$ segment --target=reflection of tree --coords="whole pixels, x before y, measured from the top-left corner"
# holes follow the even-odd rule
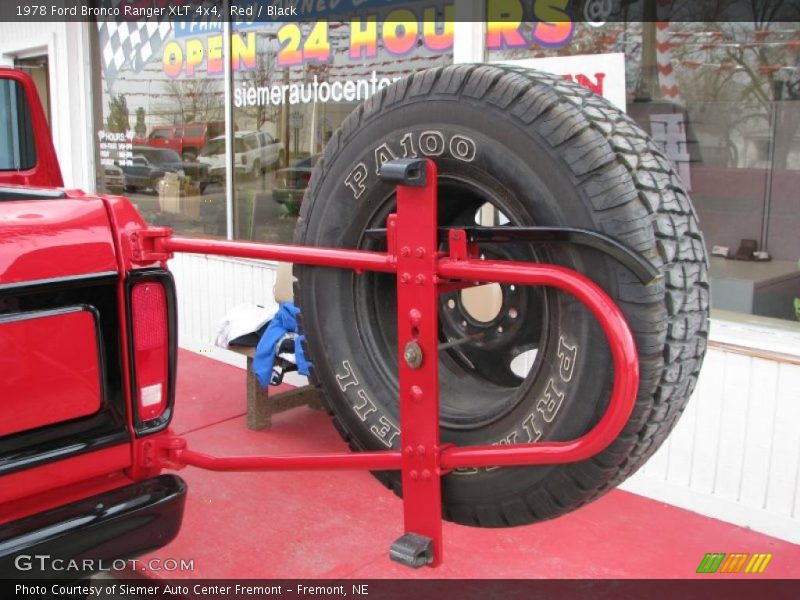
[[[257,56],[256,69],[242,71],[238,78],[243,86],[259,88],[268,86],[274,83],[276,56],[275,52],[267,48],[261,47]],[[266,105],[258,103],[253,106],[247,105],[237,109],[253,121],[255,129],[261,129],[262,125],[267,122],[275,121],[279,113],[279,108],[270,104]]]
[[[203,77],[179,80],[171,80],[165,83],[165,95],[167,104],[162,105],[158,110],[163,114],[172,114],[175,124],[198,122],[218,121],[223,118],[224,109],[221,90],[217,89],[218,85],[217,80]]]
[[[119,94],[110,98],[108,107],[107,128],[109,132],[124,133],[130,129],[129,116],[129,111],[127,105],[127,101],[124,95]]]
[[[135,112],[136,117],[136,121],[134,126],[134,130],[137,137],[144,137],[146,134],[146,130],[145,117],[146,115],[144,107],[138,107]]]
[[[708,11],[700,16],[704,23],[672,23],[671,28],[679,33],[673,44],[673,58],[679,66],[681,92],[687,101],[701,103],[725,101],[730,124],[751,130],[761,128],[764,137],[772,139],[772,168],[785,169],[793,141],[800,127],[800,110],[784,101],[800,99],[800,80],[797,75],[800,64],[800,42],[797,37],[796,23],[784,23],[791,6],[786,0],[753,0],[747,4],[749,22],[731,22],[724,3],[698,3],[692,7],[697,11],[701,5]]]

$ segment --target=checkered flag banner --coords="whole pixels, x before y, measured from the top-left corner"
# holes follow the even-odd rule
[[[135,72],[140,72],[146,64],[161,48],[172,29],[172,25],[169,20],[161,21],[148,19],[140,21],[103,21],[97,23],[99,35],[99,44],[101,57],[107,88],[110,89],[122,68],[127,65]],[[108,5],[115,6],[120,4],[123,0],[108,0]]]

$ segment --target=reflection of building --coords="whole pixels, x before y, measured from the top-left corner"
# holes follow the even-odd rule
[[[374,57],[365,50],[351,60],[347,25],[331,24],[329,58],[278,66],[278,33],[274,26],[241,30],[232,88],[280,87],[324,81],[330,83],[402,76],[416,70],[461,59],[502,61],[568,54],[625,53],[625,86],[628,114],[663,142],[665,151],[687,175],[708,247],[721,244],[735,251],[743,238],[755,239],[776,258],[772,265],[726,263],[724,287],[711,292],[741,310],[758,311],[757,294],[770,294],[769,284],[780,278],[781,294],[791,300],[791,288],[784,287],[800,257],[800,127],[794,100],[769,96],[772,69],[795,69],[797,27],[787,22],[765,36],[746,23],[724,24],[672,23],[657,36],[641,23],[612,23],[595,29],[579,23],[569,45],[555,50],[528,44],[511,49],[485,47],[482,23],[470,23],[457,26],[452,43],[435,51],[418,44],[402,55],[392,56],[376,41]],[[174,77],[164,70],[163,47],[138,69],[123,63],[110,86],[104,78],[93,29],[86,23],[50,23],[34,26],[0,24],[0,60],[7,63],[48,56],[51,123],[67,185],[95,190],[102,173],[98,132],[106,128],[112,98],[126,98],[130,130],[135,129],[137,109],[143,109],[147,135],[157,127],[222,121],[224,128],[215,133],[223,173],[220,182],[209,185],[196,203],[176,201],[173,181],[167,198],[146,190],[131,194],[140,211],[152,220],[186,233],[288,242],[296,214],[274,201],[276,185],[285,197],[300,197],[312,161],[357,102],[353,100],[261,104],[247,101],[227,114],[220,32],[200,33],[175,28],[166,39],[175,42],[183,54],[180,68]],[[800,335],[794,323],[741,314],[714,312],[710,354],[697,396],[670,442],[629,485],[643,493],[796,540],[799,512],[796,380]],[[233,303],[264,300],[272,286],[272,268],[259,263],[183,256],[173,262],[182,295],[181,343],[195,350],[208,348],[210,322]],[[255,130],[280,140],[288,166],[259,159],[262,142],[247,140],[239,150],[231,133]],[[775,64],[755,63],[752,78],[724,55],[731,49],[769,43]],[[666,56],[650,51],[655,41],[672,45],[669,61],[680,96],[659,96],[658,61]],[[198,311],[184,294],[206,297],[208,303]],[[226,179],[237,154],[247,158],[241,169]],[[735,55],[739,63],[760,59],[743,52]],[[790,306],[781,298],[770,296],[768,305]],[[183,133],[169,137],[170,143],[184,139]],[[533,25],[522,31],[529,43]],[[763,103],[753,99],[757,93],[767,94]]]
[[[650,133],[654,140],[661,148],[664,153],[676,166],[682,181],[687,190],[691,192],[691,177],[690,162],[691,158],[688,148],[688,142],[684,115],[680,113],[671,113],[667,114],[650,114]]]

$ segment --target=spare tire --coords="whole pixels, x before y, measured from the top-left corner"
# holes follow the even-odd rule
[[[331,139],[313,175],[302,206],[294,241],[299,244],[380,250],[386,243],[365,237],[364,230],[383,226],[395,203],[394,187],[378,179],[378,168],[386,159],[422,156],[434,158],[439,170],[439,225],[503,224],[580,227],[610,235],[653,262],[664,277],[645,287],[626,268],[594,250],[575,246],[482,245],[484,257],[558,264],[587,274],[620,304],[634,334],[640,358],[641,380],[636,406],[625,429],[610,447],[589,460],[569,465],[460,470],[443,478],[443,516],[461,524],[491,527],[519,525],[559,516],[600,496],[634,472],[659,447],[679,418],[695,385],[706,347],[708,310],[707,255],[693,208],[669,160],[633,121],[600,96],[556,76],[519,68],[481,65],[457,65],[420,72],[387,87],[356,109]],[[614,372],[605,336],[586,308],[568,295],[551,289],[505,285],[493,287],[494,306],[488,311],[461,293],[442,294],[440,307],[441,434],[443,441],[461,445],[570,440],[584,434],[598,421],[608,403]],[[301,308],[313,379],[320,387],[337,429],[354,449],[397,449],[400,439],[398,405],[395,276],[297,266],[296,300]],[[401,494],[399,472],[376,473],[376,477]]]

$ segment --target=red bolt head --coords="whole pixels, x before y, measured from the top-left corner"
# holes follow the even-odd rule
[[[419,445],[417,448],[417,454],[420,456],[424,456],[426,452],[426,450],[424,446],[423,445]]]
[[[408,283],[411,279],[411,275],[408,273],[403,273],[400,278],[401,282],[404,283]]]
[[[425,257],[426,256],[426,252],[424,248],[422,247],[418,247],[415,252],[416,257],[421,259]]]
[[[422,479],[425,480],[430,480],[432,476],[430,471],[428,469],[424,469],[422,472]]]
[[[409,257],[411,252],[410,248],[406,246],[405,246],[401,248],[401,256],[405,257]]]
[[[418,285],[422,285],[425,283],[426,279],[427,278],[423,275],[421,274],[416,276],[415,280]]]
[[[404,451],[407,456],[412,456],[414,452],[413,448],[411,446],[407,446]]]
[[[412,480],[416,481],[419,477],[419,473],[415,470],[411,470],[413,471],[410,471],[409,476]]]
[[[410,321],[413,326],[417,326],[421,323],[422,317],[421,312],[416,309],[411,309],[409,312],[409,317]]]
[[[411,387],[410,394],[411,399],[416,402],[421,402],[423,399],[423,393],[422,389],[418,386],[415,385]]]

